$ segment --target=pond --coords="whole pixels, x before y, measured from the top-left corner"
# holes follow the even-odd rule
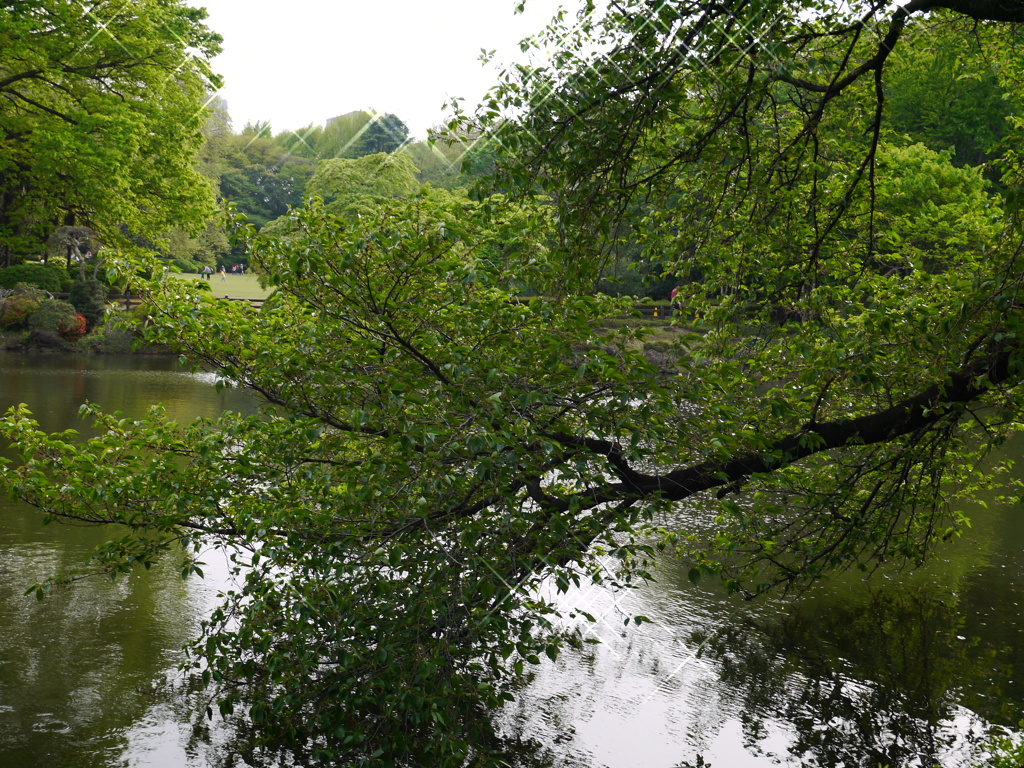
[[[182,580],[171,561],[121,580],[88,579],[41,602],[23,594],[26,588],[62,568],[80,564],[85,552],[111,537],[107,530],[58,524],[42,527],[39,515],[4,498],[0,500],[0,765],[39,768],[134,766],[167,768],[202,764],[200,751],[187,744],[190,732],[171,692],[182,648],[212,604],[219,584],[215,573],[207,580]],[[79,357],[0,354],[0,408],[25,401],[44,428],[56,431],[70,428],[86,431],[77,409],[86,400],[132,416],[142,415],[151,404],[164,403],[171,418],[215,417],[225,409],[252,409],[253,401],[241,392],[215,389],[213,377],[189,374],[178,366],[176,357],[125,356]]]
[[[699,755],[716,768],[753,766],[968,766],[982,757],[980,742],[993,725],[1013,729],[1024,712],[1024,521],[1018,508],[993,504],[973,511],[973,528],[944,549],[936,562],[916,573],[876,573],[868,582],[850,575],[836,578],[796,600],[777,597],[748,603],[728,598],[711,585],[690,585],[683,567],[666,557],[654,583],[626,592],[583,586],[564,599],[599,618],[582,632],[599,643],[542,664],[499,720],[507,736],[536,741],[536,754],[552,765],[619,768],[697,765]],[[88,580],[37,603],[24,589],[61,567],[78,563],[89,548],[110,537],[103,529],[41,524],[38,514],[0,500],[0,766],[206,768],[221,764],[193,739],[176,665],[225,577],[216,560],[207,558],[207,578],[181,581],[173,561],[118,581]],[[0,407],[26,401],[46,429],[83,428],[76,411],[85,400],[135,416],[159,401],[176,420],[256,407],[243,392],[215,389],[213,377],[186,373],[173,358],[24,356],[0,353]],[[640,628],[623,626],[627,617],[640,614],[651,620]],[[674,523],[687,525],[685,509]]]
[[[565,653],[555,664],[539,668],[524,697],[505,713],[508,732],[545,743],[554,766],[695,766],[699,756],[718,767],[815,766],[922,766],[972,766],[984,761],[984,739],[994,724],[1013,731],[1024,713],[1024,636],[1020,614],[1024,591],[1024,530],[1015,509],[977,510],[972,531],[930,566],[912,574],[877,573],[867,582],[850,575],[837,577],[795,600],[732,601],[713,587],[690,585],[685,567],[668,559],[660,564],[657,582],[621,595],[594,588],[579,589],[569,600],[600,620],[586,631],[601,643],[585,651]],[[626,629],[626,617],[641,614],[651,623]]]

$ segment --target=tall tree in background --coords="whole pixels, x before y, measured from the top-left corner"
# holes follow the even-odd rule
[[[353,147],[366,127],[374,118],[374,114],[367,111],[359,110],[340,115],[329,120],[317,137],[314,145],[318,159],[324,160],[336,158],[354,158]]]
[[[272,136],[271,126],[266,123],[248,124],[239,135],[234,133],[225,103],[213,98],[204,130],[204,143],[196,159],[197,168],[211,181],[221,202],[232,204],[256,226],[260,227],[286,213],[290,207],[298,207],[304,200],[306,184],[313,173],[315,162],[310,153],[294,153],[287,148],[287,142]],[[230,248],[222,217],[208,219],[206,227],[198,236],[190,236],[178,229],[166,250],[168,255],[192,258],[212,265],[232,251],[231,261],[244,261],[244,254]]]
[[[402,120],[392,113],[385,114],[373,113],[373,118],[364,128],[355,140],[350,153],[349,157],[360,157],[372,154],[395,152],[409,141],[409,130]]]
[[[15,254],[35,253],[57,225],[87,225],[100,232],[108,244],[123,242],[118,229],[123,226],[140,236],[156,236],[174,226],[199,227],[213,204],[209,185],[191,164],[201,143],[205,94],[218,86],[207,60],[218,52],[220,39],[203,25],[205,11],[174,0],[115,0],[92,7],[53,0],[0,5],[0,263],[9,263]]]
[[[297,207],[304,201],[306,186],[313,173],[315,162],[291,155],[278,143],[267,135],[252,131],[241,133],[228,139],[219,169],[220,191],[225,200],[232,202],[258,226],[285,214],[289,206]]]
[[[311,125],[297,130],[284,132],[274,137],[288,152],[301,157],[324,160],[339,158],[354,159],[369,154],[394,152],[409,142],[408,129],[402,120],[395,115],[359,110],[332,118],[323,127]]]
[[[203,175],[214,183],[215,189],[219,197],[219,178],[224,166],[224,159],[229,151],[229,146],[234,135],[231,118],[225,100],[212,95],[208,101],[206,118],[202,131],[204,140],[195,158],[196,167]]]
[[[306,188],[308,194],[321,197],[329,210],[338,214],[352,214],[361,210],[371,210],[385,200],[411,195],[417,188],[416,167],[411,159],[405,153],[393,154],[379,153],[352,159],[331,159],[320,162]]]
[[[488,148],[486,139],[478,134],[464,134],[456,135],[446,134],[443,126],[437,126],[429,132],[441,138],[408,143],[404,148],[419,169],[419,179],[433,187],[451,189],[458,187],[468,187],[489,174],[493,169],[493,151]]]
[[[937,151],[952,150],[953,161],[960,165],[978,166],[1000,153],[999,143],[1012,130],[1008,118],[1013,112],[1014,92],[1019,90],[1011,78],[1000,80],[990,54],[978,41],[958,35],[948,24],[919,25],[910,31],[905,42],[894,51],[885,82],[886,111],[889,131],[905,134]]]
[[[325,130],[323,126],[310,124],[305,127],[289,131],[285,131],[275,136],[275,140],[290,154],[295,156],[313,160],[317,159],[319,155],[317,148],[320,144]]]

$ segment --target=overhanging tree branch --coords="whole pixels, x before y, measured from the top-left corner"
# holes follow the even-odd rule
[[[745,482],[755,475],[769,473],[816,454],[840,448],[878,444],[931,428],[944,421],[958,418],[964,406],[978,402],[996,387],[1009,383],[1019,375],[1016,345],[1003,344],[951,374],[944,382],[935,384],[888,408],[854,418],[807,424],[803,430],[777,439],[760,450],[748,452],[725,460],[709,460],[660,475],[636,473],[626,482],[592,488],[572,495],[565,500],[571,506],[588,508],[636,497],[658,498],[673,501],[680,501],[705,491]]]

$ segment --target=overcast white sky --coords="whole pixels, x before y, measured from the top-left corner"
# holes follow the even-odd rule
[[[515,0],[188,0],[190,4],[208,9],[207,25],[224,37],[223,53],[214,60],[214,70],[225,78],[225,86],[219,95],[226,100],[236,132],[250,122],[269,120],[275,132],[326,122],[327,118],[363,108],[395,113],[409,126],[412,136],[424,139],[427,128],[441,121],[443,105],[450,96],[464,96],[469,107],[475,104],[494,80],[496,68],[483,68],[479,60],[481,49],[497,50],[495,62],[523,59],[517,42],[541,30],[560,4],[574,12],[579,0],[527,0],[525,14],[514,15]]]

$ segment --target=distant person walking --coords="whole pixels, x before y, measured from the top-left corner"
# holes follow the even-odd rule
[[[220,278],[221,282],[226,282],[226,271],[224,266],[222,264],[220,271]]]
[[[681,309],[681,303],[678,299],[679,287],[675,286],[670,293],[670,316],[674,315],[677,311]]]

